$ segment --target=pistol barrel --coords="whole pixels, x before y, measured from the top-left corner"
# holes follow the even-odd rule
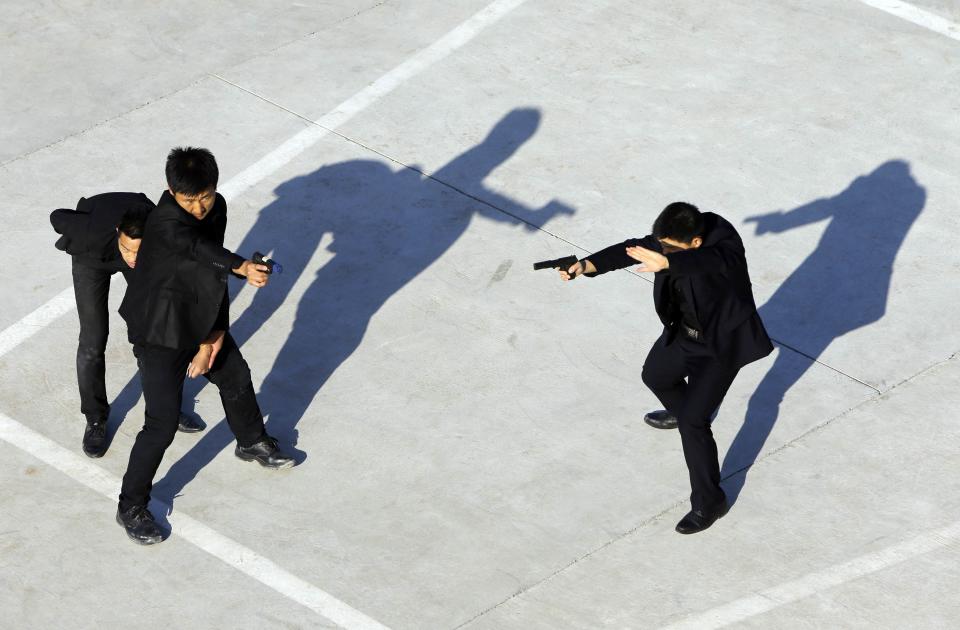
[[[557,259],[538,262],[533,263],[533,270],[552,269],[561,269],[565,270],[567,269],[578,261],[576,256],[571,255],[571,256],[562,257]]]

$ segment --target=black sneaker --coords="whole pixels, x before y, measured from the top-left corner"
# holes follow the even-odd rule
[[[145,506],[135,506],[123,511],[118,508],[116,520],[120,525],[124,527],[129,538],[138,544],[147,545],[155,544],[164,541],[163,533],[156,523],[152,514]]]
[[[88,421],[84,434],[82,443],[83,451],[88,457],[95,458],[99,458],[104,455],[108,447],[107,430],[107,421],[105,419],[96,421]]]
[[[179,415],[178,424],[178,431],[186,433],[194,433],[199,432],[205,429],[206,425],[199,420],[190,415],[181,412]]]
[[[235,455],[242,460],[247,461],[255,461],[267,468],[274,469],[285,469],[295,466],[295,461],[292,457],[287,455],[280,451],[277,440],[271,436],[266,436],[256,443],[248,447],[242,447],[237,445],[235,449]]]

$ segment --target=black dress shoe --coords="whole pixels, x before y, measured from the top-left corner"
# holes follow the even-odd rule
[[[128,537],[139,544],[146,545],[156,544],[164,540],[162,531],[156,523],[152,514],[145,506],[134,506],[125,511],[117,510],[116,521],[125,528]]]
[[[676,429],[678,426],[678,422],[677,418],[665,410],[655,411],[645,414],[644,421],[649,425],[655,428],[662,429]]]
[[[97,421],[88,421],[84,434],[82,444],[84,453],[89,457],[94,458],[99,458],[104,455],[108,447],[107,430],[107,421],[106,419]]]
[[[205,429],[207,426],[197,419],[182,412],[179,414],[178,425],[178,431],[186,433],[194,433],[199,432]]]
[[[693,510],[683,517],[676,527],[677,532],[683,534],[692,534],[700,532],[708,528],[717,520],[725,515],[729,510],[729,505],[725,500],[722,505],[714,510]]]
[[[269,436],[266,436],[256,443],[248,447],[242,447],[237,445],[235,449],[235,455],[242,460],[247,461],[255,461],[267,468],[274,469],[285,469],[294,466],[295,460],[291,457],[285,454],[279,449],[277,440]]]

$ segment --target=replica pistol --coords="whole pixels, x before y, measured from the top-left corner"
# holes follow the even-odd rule
[[[266,257],[260,252],[255,252],[252,258],[252,262],[268,267],[267,274],[278,273],[282,273],[283,266],[270,258]]]
[[[552,269],[559,269],[565,271],[578,262],[578,258],[573,255],[550,260],[533,263],[533,270]]]

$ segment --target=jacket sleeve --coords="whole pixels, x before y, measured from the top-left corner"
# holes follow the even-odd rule
[[[592,277],[640,263],[627,255],[625,251],[627,247],[640,246],[658,252],[662,251],[661,245],[651,234],[642,238],[629,239],[621,243],[606,248],[588,256],[583,260],[589,260],[596,267],[597,273],[583,274]]]
[[[157,226],[160,238],[166,241],[169,247],[178,254],[203,263],[209,264],[219,271],[228,272],[244,263],[244,258],[223,247],[215,241],[205,238],[195,230],[173,219],[162,220]]]
[[[191,257],[201,262],[209,263],[218,269],[225,272],[230,272],[234,269],[239,267],[245,260],[242,256],[234,253],[213,241],[198,236],[193,243]]]
[[[57,249],[73,254],[79,253],[85,246],[86,233],[88,229],[90,217],[89,213],[77,211],[72,209],[57,209],[50,213],[50,222],[55,232],[62,236],[54,243]]]
[[[737,266],[744,258],[743,251],[731,241],[717,243],[712,246],[707,246],[666,254],[671,274],[678,276],[690,276],[708,274],[722,274]]]

